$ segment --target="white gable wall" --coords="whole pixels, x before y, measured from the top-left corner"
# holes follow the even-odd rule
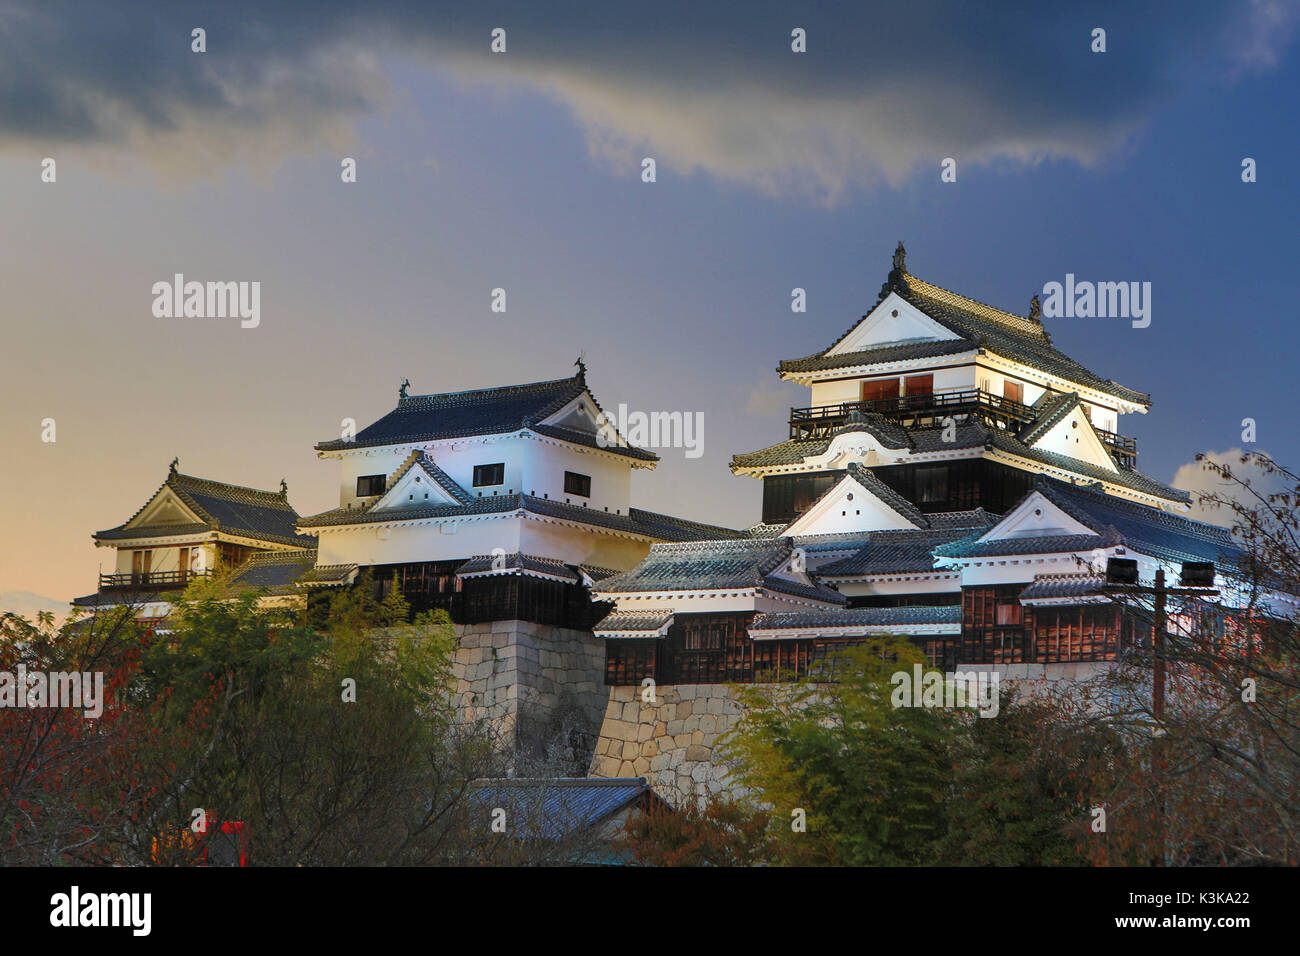
[[[1082,408],[1076,407],[1034,443],[1033,448],[1065,455],[1084,461],[1113,472],[1119,470],[1085,416]]]
[[[838,343],[827,351],[829,355],[837,355],[899,342],[920,340],[939,341],[956,340],[960,337],[922,312],[892,291]]]
[[[810,508],[795,520],[782,534],[793,537],[798,536],[917,528],[916,524],[883,502],[847,474]]]

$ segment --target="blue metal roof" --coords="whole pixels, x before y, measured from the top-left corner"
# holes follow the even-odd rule
[[[486,810],[500,808],[506,811],[506,832],[523,839],[560,840],[594,826],[639,801],[662,802],[649,786],[644,777],[631,778],[534,778],[481,780],[474,783],[472,795]]]

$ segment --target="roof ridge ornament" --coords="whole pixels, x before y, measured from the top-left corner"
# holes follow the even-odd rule
[[[169,465],[169,479],[177,476],[178,472],[179,459],[178,456],[173,458]]]
[[[904,244],[900,239],[892,258],[892,269],[880,291],[878,303],[888,296],[892,292],[897,292],[904,295],[910,294],[911,290],[907,281],[906,260],[906,252]]]
[[[1042,312],[1040,298],[1038,294],[1034,294],[1031,299],[1029,312],[1027,317],[1031,320],[1041,324],[1042,320]]]
[[[586,385],[586,374],[585,353],[581,353],[574,363],[578,370],[574,377],[576,382],[583,385]]]
[[[409,379],[404,378],[399,388],[399,400],[405,401],[408,397],[408,390],[410,386]]]
[[[287,499],[287,481],[282,477],[280,484],[280,497]]]

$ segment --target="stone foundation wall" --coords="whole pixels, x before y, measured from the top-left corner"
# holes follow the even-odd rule
[[[453,666],[455,679],[454,702],[460,719],[467,721],[486,720],[517,755],[573,763],[576,775],[581,775],[594,745],[608,697],[604,683],[604,645],[590,632],[518,621],[501,621],[456,626],[458,645]],[[572,751],[566,758],[556,752],[567,748]]]
[[[660,686],[656,691],[657,703],[643,703],[641,687],[623,686],[609,688],[600,735],[588,775],[595,777],[645,777],[660,796],[673,804],[734,790],[727,768],[715,751],[717,739],[735,725],[740,715],[739,703],[727,685],[709,684]]]

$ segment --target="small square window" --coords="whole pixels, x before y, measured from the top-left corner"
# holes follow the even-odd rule
[[[564,490],[566,494],[571,494],[583,497],[590,497],[591,485],[591,476],[566,471],[564,478]]]
[[[386,475],[376,475],[360,476],[357,480],[356,492],[358,497],[369,497],[383,494],[386,487]]]
[[[499,485],[504,482],[504,463],[492,463],[494,464],[478,465],[474,467],[473,480],[473,486],[477,487]]]

